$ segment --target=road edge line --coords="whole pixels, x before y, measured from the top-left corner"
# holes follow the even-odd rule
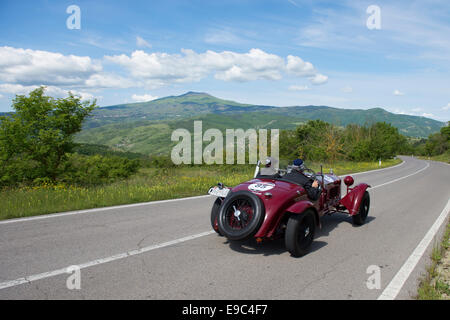
[[[74,215],[78,214],[87,213],[106,211],[110,210],[126,208],[142,206],[154,204],[159,204],[164,203],[181,201],[188,200],[193,200],[201,198],[212,197],[209,195],[200,195],[202,196],[197,196],[181,198],[170,199],[164,200],[159,200],[146,202],[142,202],[120,205],[88,209],[84,209],[80,210],[57,213],[44,214],[30,217],[10,219],[0,221],[0,225],[5,224],[18,222],[22,222],[52,218],[59,217]]]
[[[378,300],[394,300],[397,296],[405,283],[430,244],[433,239],[437,233],[450,212],[450,198],[446,205],[441,213],[423,238],[412,253],[404,263],[400,269],[393,278],[377,299]]]
[[[370,190],[376,189],[377,188],[383,186],[399,181],[417,174],[429,168],[430,167],[430,163],[426,162],[424,163],[428,164],[423,168],[413,173],[396,179],[380,184],[370,188]]]
[[[399,167],[406,163],[403,159],[402,162],[396,165],[384,168],[371,170],[361,172],[351,173],[340,176],[341,177],[347,176],[348,175],[352,175],[352,176],[361,174],[365,174],[369,173],[382,171]]]

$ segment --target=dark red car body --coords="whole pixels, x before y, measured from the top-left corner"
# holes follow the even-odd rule
[[[246,194],[251,193],[257,196],[264,207],[264,215],[260,224],[255,231],[250,234],[260,242],[266,239],[272,239],[284,235],[289,218],[295,215],[301,215],[306,212],[314,214],[315,225],[320,226],[320,219],[323,215],[330,214],[337,212],[343,212],[360,219],[353,219],[354,223],[359,224],[363,224],[368,212],[370,200],[366,189],[370,187],[367,183],[362,183],[352,188],[353,178],[348,175],[344,180],[347,191],[345,196],[341,197],[341,189],[342,179],[331,173],[329,174],[318,174],[315,178],[320,181],[321,188],[321,192],[318,200],[314,201],[308,198],[305,188],[298,184],[281,179],[269,177],[258,177],[230,188],[227,198],[239,191]],[[219,227],[218,221],[220,205],[226,199],[219,197],[215,204],[216,209],[213,207],[211,218],[211,222],[214,229],[220,234],[225,233]],[[365,217],[356,217],[364,210],[360,207],[364,199],[365,213]],[[261,191],[255,190],[254,186],[258,186]],[[251,208],[246,211],[252,212]],[[234,211],[238,210],[234,207]]]

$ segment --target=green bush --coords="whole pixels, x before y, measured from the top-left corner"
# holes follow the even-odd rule
[[[112,156],[116,156],[129,159],[134,159],[147,160],[149,156],[142,154],[138,153],[119,150],[116,150],[110,147],[105,145],[91,144],[81,143],[77,143],[74,148],[73,152],[84,155],[89,155],[87,156],[93,155]]]
[[[146,166],[148,167],[159,168],[172,168],[176,166],[173,162],[169,156],[159,155],[154,155],[153,157],[152,155],[149,162],[146,162]]]
[[[45,87],[41,87],[30,92],[29,96],[18,95],[13,99],[12,108],[16,111],[8,116],[0,116],[0,185],[12,185],[47,178],[53,181],[61,174],[61,170],[67,160],[67,154],[71,152],[74,146],[73,136],[81,130],[83,122],[96,106],[96,102],[82,101],[80,97],[69,94],[67,98],[57,99],[44,95]]]
[[[409,147],[406,138],[399,133],[398,129],[389,124],[382,122],[375,123],[369,126],[349,125],[344,128],[335,126],[320,120],[313,120],[301,125],[294,131],[281,132],[280,147],[280,152],[281,158],[291,158],[300,157],[312,161],[316,161],[335,162],[339,160],[364,161],[372,161],[380,159],[388,159],[393,157],[397,154],[407,151]]]
[[[88,185],[95,185],[114,182],[119,179],[123,179],[127,178],[138,171],[140,164],[140,160],[131,160],[126,158],[115,156],[109,156],[111,157],[97,155],[91,156],[87,156],[76,154],[70,154],[67,161],[64,166],[63,171],[58,180],[67,184]]]

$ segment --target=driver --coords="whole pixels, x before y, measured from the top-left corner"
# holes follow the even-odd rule
[[[315,201],[319,198],[321,191],[319,187],[319,182],[308,177],[303,173],[305,169],[304,163],[302,159],[297,159],[293,161],[293,166],[291,172],[287,173],[283,178],[294,182],[302,186],[307,192],[308,196],[311,200]]]

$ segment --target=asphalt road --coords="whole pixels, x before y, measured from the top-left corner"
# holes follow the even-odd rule
[[[232,243],[210,231],[209,214],[214,198],[209,196],[83,212],[0,222],[0,299],[377,299],[414,250],[446,206],[450,197],[450,166],[442,163],[403,157],[404,163],[388,169],[354,175],[355,183],[363,182],[370,183],[371,207],[367,224],[355,228],[351,223],[351,218],[343,214],[324,217],[309,254],[301,258],[292,258],[286,250],[282,240],[260,244],[250,241],[243,243]],[[427,251],[402,288],[397,298],[408,299],[415,293],[418,278],[427,263]],[[81,290],[69,290],[66,284],[69,274],[64,271],[71,265],[81,265]],[[379,289],[368,289],[366,282],[370,276],[366,269],[372,265],[380,266],[381,285]]]

